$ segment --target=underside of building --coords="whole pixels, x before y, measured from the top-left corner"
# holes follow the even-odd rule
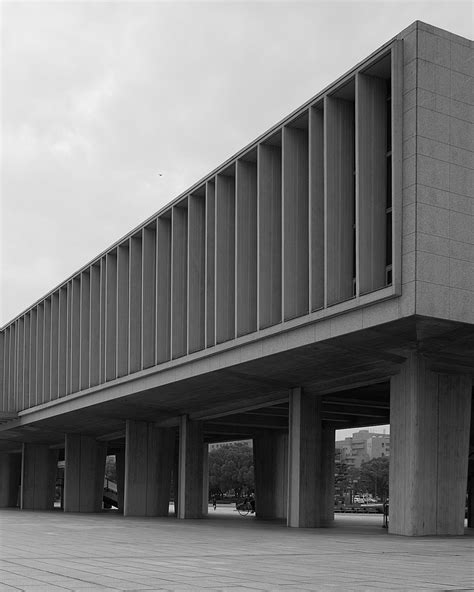
[[[64,511],[92,512],[101,510],[106,454],[116,454],[119,508],[128,516],[167,516],[172,478],[178,518],[200,518],[207,510],[207,444],[253,438],[257,509],[260,518],[285,518],[289,527],[330,526],[334,511],[334,430],[391,423],[389,532],[406,536],[464,534],[466,492],[474,496],[473,435],[472,409],[474,364],[474,255],[472,99],[472,42],[417,21],[91,262],[2,329],[0,341],[0,508],[18,505],[25,509],[52,509],[57,458],[65,459]],[[471,502],[468,520],[474,524]]]

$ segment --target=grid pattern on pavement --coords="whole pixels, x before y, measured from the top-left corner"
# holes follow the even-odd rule
[[[34,512],[0,509],[0,592],[21,590],[25,592],[94,591],[195,591],[200,590],[234,592],[265,591],[358,591],[375,592],[381,590],[416,591],[457,591],[474,590],[474,536],[410,538],[391,536],[382,528],[381,516],[337,516],[334,529],[288,529],[281,523],[237,517],[231,510],[219,508],[205,520],[179,521],[173,518],[124,518],[114,512],[98,514],[65,514],[61,512]]]

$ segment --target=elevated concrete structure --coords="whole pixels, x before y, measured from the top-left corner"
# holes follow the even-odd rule
[[[41,500],[23,507],[48,507],[51,488],[50,455],[78,439],[119,455],[119,495],[125,514],[160,515],[170,488],[171,472],[179,518],[202,516],[206,442],[252,437],[256,443],[257,515],[286,518],[290,526],[323,526],[331,521],[332,457],[330,442],[335,429],[392,423],[390,532],[407,535],[458,534],[463,530],[463,497],[467,487],[474,356],[474,226],[472,184],[472,42],[417,21],[102,254],[2,329],[0,338],[1,406],[0,449],[17,460],[2,460],[2,470],[10,473],[23,457],[22,500],[31,499],[31,491],[41,491]],[[37,463],[41,474],[50,481],[37,485],[30,468]],[[80,486],[94,490],[93,470]],[[2,505],[11,505],[12,494],[1,494]]]

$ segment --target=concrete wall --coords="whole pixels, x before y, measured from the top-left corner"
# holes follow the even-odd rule
[[[474,322],[474,197],[473,193],[474,143],[472,128],[474,109],[473,76],[473,56],[469,41],[421,23],[407,35],[404,44],[404,132],[403,155],[404,159],[403,222],[403,290],[416,295],[416,313],[465,322]]]

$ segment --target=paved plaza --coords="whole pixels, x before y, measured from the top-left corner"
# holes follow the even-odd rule
[[[357,591],[474,590],[474,533],[469,529],[464,537],[430,537],[418,538],[390,536],[382,526],[382,516],[337,515],[335,527],[328,529],[291,529],[276,521],[258,521],[252,517],[242,518],[230,508],[219,508],[206,519],[180,521],[173,518],[124,518],[115,512],[88,514],[0,510],[0,591],[51,592],[68,591],[186,591],[201,590],[235,592],[264,591]]]

